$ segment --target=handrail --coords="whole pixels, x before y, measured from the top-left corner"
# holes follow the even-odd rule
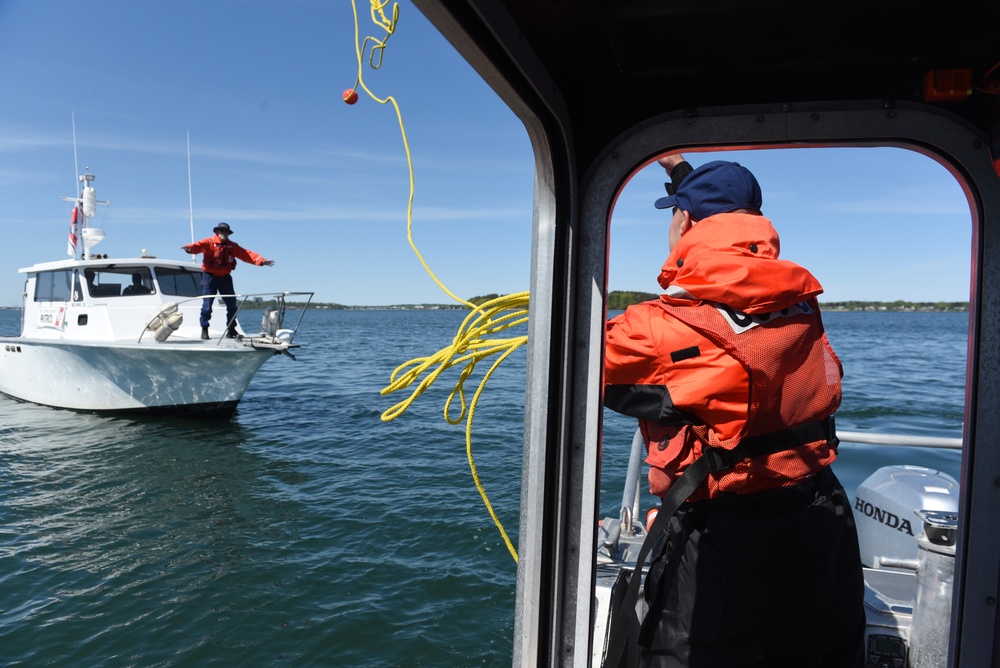
[[[841,442],[846,442],[898,446],[926,447],[933,448],[962,449],[963,438],[957,438],[902,435],[898,434],[880,434],[867,432],[845,431],[837,429],[837,436]]]
[[[638,516],[640,508],[640,494],[639,475],[644,453],[645,445],[641,430],[636,428],[633,438],[631,448],[626,480],[623,492],[622,507],[619,517],[621,521],[622,532],[628,535],[632,535],[632,521]]]
[[[292,339],[296,335],[305,314],[315,293],[308,291],[286,291],[282,292],[248,293],[244,294],[226,294],[202,295],[191,297],[175,302],[178,308],[182,305],[194,301],[202,301],[206,299],[226,298],[230,297],[241,298],[233,317],[232,321],[227,321],[226,327],[231,326],[236,319],[240,311],[251,297],[265,297],[283,302],[286,296],[297,296],[308,295],[306,302],[293,329]],[[141,342],[143,337],[149,330],[144,326],[137,342]],[[221,337],[215,345],[221,345]]]
[[[293,330],[292,339],[296,335],[299,327],[306,311],[307,311],[315,292],[281,292],[279,293],[253,293],[242,295],[243,299],[237,307],[232,320],[227,322],[227,329],[233,325],[240,311],[250,297],[274,297],[275,300],[283,303],[286,296],[310,295],[306,303]],[[241,295],[213,295],[218,297],[229,296],[240,297]],[[216,345],[222,342],[220,338]]]

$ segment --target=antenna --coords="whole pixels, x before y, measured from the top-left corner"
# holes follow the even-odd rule
[[[187,130],[187,159],[188,175],[189,197],[189,217],[190,227],[191,243],[194,244],[193,209],[192,184],[191,177],[190,141],[190,134]]]
[[[75,126],[75,112],[71,112],[72,126],[75,169],[74,170],[74,183],[75,181],[74,189],[79,197],[81,193],[78,178],[79,173],[77,150],[77,142]]]

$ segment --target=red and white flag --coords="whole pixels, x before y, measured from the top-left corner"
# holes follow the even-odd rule
[[[70,230],[68,236],[68,241],[67,254],[71,257],[75,257],[77,245],[79,228],[79,206],[75,205],[72,212]]]

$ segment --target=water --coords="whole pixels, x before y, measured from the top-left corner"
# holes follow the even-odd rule
[[[271,666],[384,665],[510,665],[516,567],[477,493],[465,454],[464,427],[446,424],[441,411],[456,376],[446,376],[397,420],[383,425],[378,416],[398,399],[379,395],[395,365],[447,345],[465,314],[450,311],[309,312],[300,331],[298,361],[277,357],[262,367],[232,422],[107,418],[49,409],[0,398],[0,665],[158,666],[203,664]],[[842,429],[955,436],[961,431],[963,398],[966,314],[829,313],[824,318],[831,338],[847,369],[844,406],[838,418]],[[519,350],[490,380],[476,414],[473,449],[478,472],[499,518],[516,543],[523,418],[524,352]],[[884,463],[917,463],[958,474],[958,453],[845,444],[836,470],[849,490]],[[602,508],[616,514],[633,423],[607,411]],[[17,313],[0,311],[0,333],[14,332]]]

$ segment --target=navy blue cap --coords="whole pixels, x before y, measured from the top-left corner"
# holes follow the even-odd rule
[[[213,230],[214,233],[219,233],[217,232],[223,231],[231,235],[233,232],[227,222],[220,222]]]
[[[661,209],[676,207],[690,212],[693,219],[700,220],[716,214],[729,212],[739,209],[749,209],[760,212],[762,204],[762,196],[760,186],[751,172],[737,163],[725,161],[713,161],[700,166],[685,177],[673,195],[657,199],[654,207]]]

